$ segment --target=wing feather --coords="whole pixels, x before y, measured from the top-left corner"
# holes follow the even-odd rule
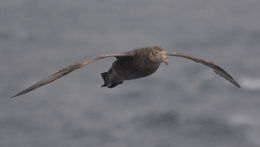
[[[227,80],[229,81],[236,86],[240,88],[240,86],[238,82],[233,79],[233,77],[220,67],[212,62],[212,61],[207,60],[192,56],[183,54],[182,53],[168,52],[167,51],[166,55],[175,56],[183,57],[187,59],[193,60],[194,61],[205,65],[213,69],[215,73],[223,77]]]
[[[40,87],[52,82],[64,76],[77,69],[81,68],[86,65],[96,60],[108,57],[119,57],[128,56],[132,56],[131,52],[127,52],[123,53],[113,53],[105,54],[101,55],[86,59],[81,62],[74,64],[68,66],[51,75],[44,79],[40,81],[25,89],[18,93],[13,96],[12,97],[12,98],[15,97],[25,94]]]

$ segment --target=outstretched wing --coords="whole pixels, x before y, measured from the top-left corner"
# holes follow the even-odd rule
[[[194,61],[205,65],[213,69],[215,73],[216,73],[223,77],[227,80],[234,84],[236,86],[240,88],[240,86],[237,81],[234,80],[231,75],[230,75],[224,70],[222,68],[215,64],[211,61],[210,61],[203,59],[187,55],[179,53],[171,52],[167,52],[166,55],[175,56],[183,57],[189,59],[190,59]]]
[[[12,97],[12,98],[18,96],[25,94],[33,90],[45,85],[54,81],[60,78],[77,69],[81,68],[86,65],[96,60],[108,57],[118,57],[129,56],[133,56],[130,51],[125,53],[115,53],[105,54],[97,56],[90,58],[78,63],[70,65],[62,69],[55,73],[40,81],[25,89],[13,96]]]

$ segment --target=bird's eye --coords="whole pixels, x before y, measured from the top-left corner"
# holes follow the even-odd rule
[[[159,55],[160,52],[158,51],[153,52],[156,54],[154,55]]]

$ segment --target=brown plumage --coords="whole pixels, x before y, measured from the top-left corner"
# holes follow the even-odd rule
[[[34,84],[28,88],[11,97],[19,96],[29,92],[42,86],[52,82],[67,74],[88,64],[96,60],[108,57],[116,57],[116,61],[114,61],[111,68],[107,72],[101,73],[104,83],[102,87],[112,88],[122,83],[126,80],[130,80],[145,77],[150,75],[154,73],[158,68],[163,61],[168,66],[168,60],[166,55],[183,57],[205,65],[213,69],[215,73],[216,73],[223,77],[227,80],[234,84],[235,86],[240,87],[240,85],[225,71],[217,65],[210,61],[187,55],[179,53],[171,52],[167,52],[162,48],[158,46],[153,46],[149,47],[141,48],[122,53],[115,53],[105,54],[97,56],[90,58],[78,63],[70,65],[64,68],[44,79]]]

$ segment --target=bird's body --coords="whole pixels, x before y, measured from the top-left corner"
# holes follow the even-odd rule
[[[113,53],[100,55],[90,58],[78,63],[70,65],[64,68],[42,80],[25,89],[13,96],[14,97],[27,93],[42,86],[52,82],[67,74],[88,64],[96,60],[108,57],[116,57],[116,61],[114,61],[111,68],[107,72],[101,73],[104,83],[102,87],[112,88],[122,83],[126,80],[130,80],[145,77],[150,75],[154,73],[158,68],[163,61],[168,66],[168,60],[167,56],[176,56],[186,58],[205,65],[209,67],[214,70],[214,72],[218,74],[235,85],[235,86],[240,87],[238,83],[225,71],[217,65],[210,61],[196,57],[187,55],[180,53],[171,52],[167,52],[162,48],[158,46],[152,46],[148,47],[140,48],[126,52],[120,53]]]
[[[120,84],[122,84],[124,80],[130,80],[144,77],[148,76],[152,74],[157,70],[161,63],[159,62],[153,62],[149,59],[147,55],[151,54],[151,49],[149,48],[142,48],[131,51],[129,54],[133,54],[135,56],[121,57],[116,57],[116,61],[113,62],[112,66],[107,72],[101,73],[102,77],[104,81],[104,85],[101,86],[104,87],[112,88]]]

